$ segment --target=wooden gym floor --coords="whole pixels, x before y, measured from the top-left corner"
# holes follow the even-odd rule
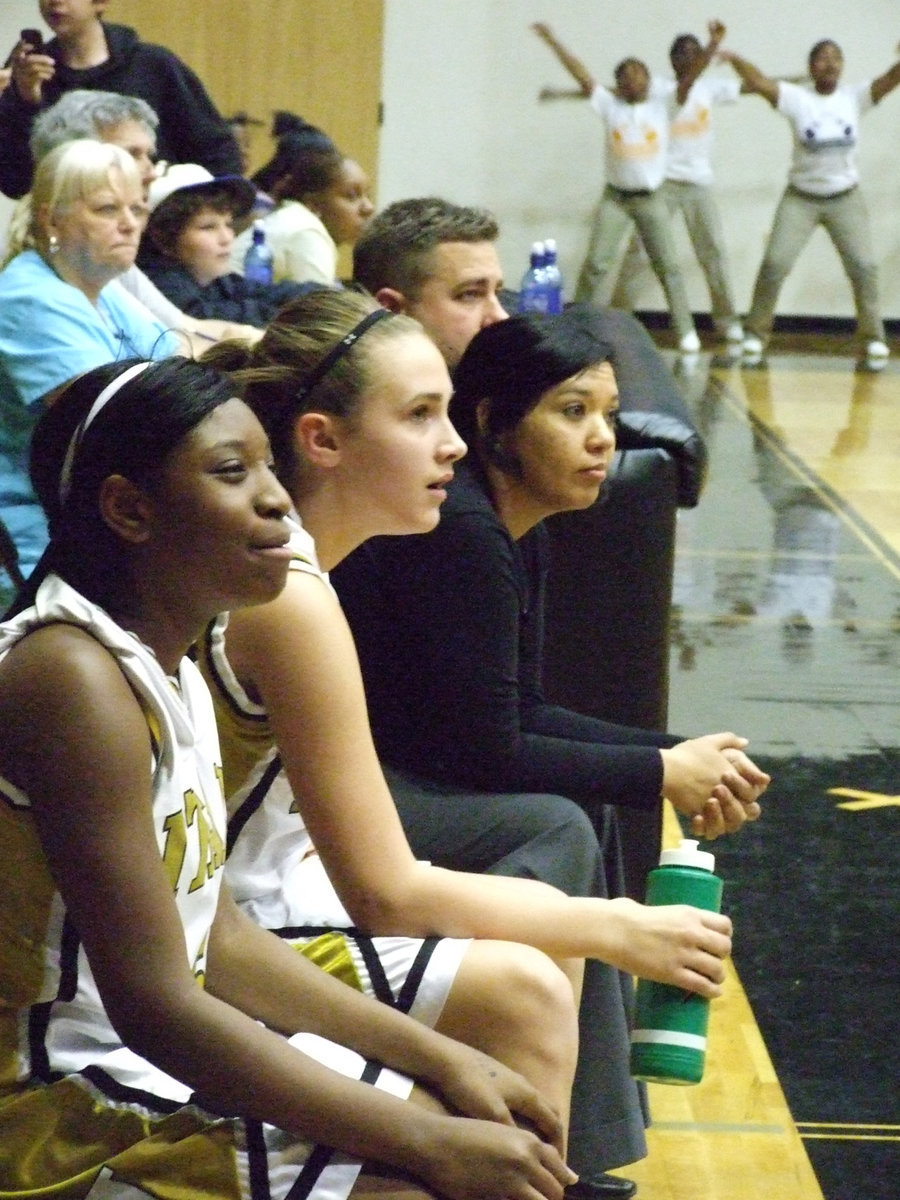
[[[847,338],[777,338],[766,361],[754,369],[707,351],[692,363],[667,355],[710,450],[710,479],[697,510],[681,511],[674,592],[669,727],[687,735],[727,728],[743,733],[774,779],[759,825],[713,847],[726,880],[726,906],[735,919],[735,957],[724,997],[712,1007],[707,1075],[697,1088],[651,1086],[650,1156],[620,1173],[636,1180],[644,1200],[838,1200],[900,1197],[900,1113],[898,1109],[898,977],[896,855],[900,728],[900,359],[877,372],[859,369]],[[678,821],[668,812],[667,837],[678,837]]]

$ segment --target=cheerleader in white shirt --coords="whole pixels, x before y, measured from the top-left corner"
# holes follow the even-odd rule
[[[875,79],[856,84],[841,84],[844,57],[839,46],[828,38],[814,44],[808,58],[811,87],[766,77],[757,67],[732,52],[723,51],[721,56],[735,68],[747,91],[759,94],[790,122],[793,135],[793,154],[786,188],[779,203],[754,288],[750,311],[745,323],[744,354],[752,358],[762,355],[772,327],[780,288],[816,227],[822,225],[832,240],[852,286],[857,317],[857,334],[868,360],[882,363],[889,353],[879,306],[877,266],[872,248],[868,210],[861,192],[856,157],[860,119],[900,83],[900,61]]]

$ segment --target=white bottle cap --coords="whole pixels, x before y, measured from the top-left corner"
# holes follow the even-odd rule
[[[659,866],[688,866],[713,872],[715,867],[715,856],[710,852],[700,850],[698,840],[683,839],[678,848],[663,850],[660,855]]]
[[[550,251],[555,252],[557,248],[556,240],[553,238],[547,238],[544,242],[545,249],[549,252]]]

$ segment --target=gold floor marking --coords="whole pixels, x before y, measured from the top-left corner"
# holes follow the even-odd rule
[[[843,803],[839,803],[837,807],[852,811],[861,811],[892,806],[900,807],[900,795],[890,795],[840,787],[828,789],[828,795],[839,795],[857,798]]]
[[[796,1122],[798,1130],[802,1139],[870,1141],[900,1141],[900,1126],[896,1125],[816,1122]]]
[[[620,1173],[638,1182],[641,1196],[661,1200],[824,1200],[803,1143],[789,1110],[776,1073],[732,963],[728,962],[724,996],[713,1003],[710,1014],[709,1049],[703,1082],[690,1088],[648,1084],[649,1100],[653,1123],[647,1132],[648,1158],[623,1168]],[[664,806],[665,845],[676,845],[682,831],[668,801]]]

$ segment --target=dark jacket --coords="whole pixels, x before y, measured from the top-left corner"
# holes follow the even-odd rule
[[[139,261],[141,268],[161,292],[183,312],[197,318],[212,318],[264,327],[284,303],[310,290],[310,284],[286,281],[270,284],[261,284],[232,272],[205,285],[200,285],[180,263],[156,253],[146,253],[142,250]]]
[[[458,466],[436,530],[428,534],[370,539],[330,572],[358,647],[377,750],[387,764],[422,778],[493,791],[521,791],[565,795],[588,807],[596,801],[648,809],[659,804],[663,766],[657,748],[675,745],[679,738],[595,720],[544,701],[541,680],[545,582],[549,560],[546,528],[539,524],[515,542],[496,515],[476,465],[469,459]],[[603,629],[597,630],[597,655],[603,654]]]
[[[43,51],[57,61],[55,77],[44,85],[41,105],[35,106],[23,102],[13,84],[0,95],[0,191],[15,199],[30,190],[33,167],[29,141],[33,119],[41,111],[53,105],[64,93],[76,89],[105,90],[144,99],[158,114],[157,147],[160,160],[199,163],[215,175],[243,173],[239,152],[231,131],[214,106],[200,80],[175,54],[163,47],[140,41],[136,31],[126,26],[103,23],[110,57],[103,63],[87,69],[73,69],[61,64],[59,42],[52,38]]]

